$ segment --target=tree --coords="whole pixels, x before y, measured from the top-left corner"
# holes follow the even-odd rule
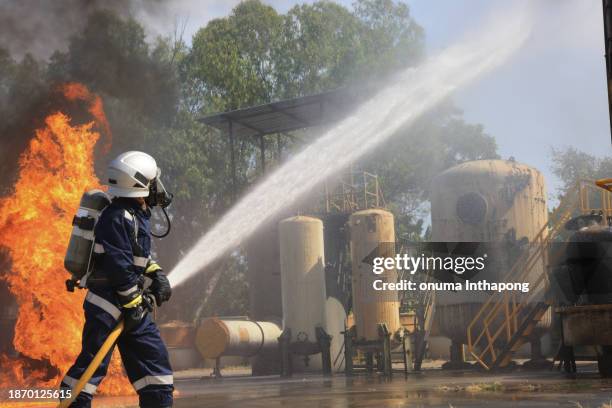
[[[169,125],[173,119],[178,105],[179,89],[176,61],[166,58],[169,52],[167,43],[159,38],[153,51],[146,41],[144,30],[140,24],[131,18],[123,19],[107,9],[91,13],[83,30],[70,38],[69,47],[66,53],[56,52],[52,55],[48,70],[50,80],[59,82],[74,81],[83,83],[109,101],[120,101],[122,111],[126,111],[131,120],[137,115],[152,121],[157,125]]]
[[[599,158],[581,151],[572,146],[564,149],[551,148],[552,167],[553,173],[560,179],[561,183],[559,190],[559,198],[565,196],[570,190],[574,188],[579,181],[584,180],[595,180],[603,178],[612,178],[612,157],[608,156]]]
[[[396,224],[398,236],[414,240],[422,238],[423,218],[428,216],[428,199],[432,180],[436,175],[449,168],[466,161],[498,158],[496,140],[484,132],[482,125],[467,124],[461,117],[462,112],[448,102],[422,118],[409,128],[402,129],[385,144],[368,156],[364,161],[365,165],[379,175],[386,200],[396,216]]]
[[[192,41],[192,49],[186,61],[186,76],[197,80],[194,85],[202,89],[206,104],[201,107],[207,111],[224,111],[268,101],[275,96],[274,88],[275,84],[274,62],[271,58],[278,46],[279,30],[283,20],[272,7],[263,4],[256,0],[247,0],[235,7],[230,16],[213,20],[196,33]]]
[[[388,73],[414,65],[421,60],[423,53],[424,31],[422,27],[415,22],[406,3],[389,0],[359,0],[354,3],[355,14],[363,23],[362,41],[364,42],[365,54],[370,57],[366,63],[367,69],[364,74],[373,74]]]
[[[272,8],[256,0],[248,0],[239,4],[228,17],[213,20],[194,35],[191,52],[186,60],[185,75],[194,82],[193,86],[205,96],[207,110],[221,111],[314,93],[339,87],[375,74],[387,73],[416,63],[422,55],[423,43],[423,30],[411,17],[407,5],[389,0],[360,0],[355,5],[355,13],[340,5],[326,1],[294,6],[286,15],[280,15]]]
[[[228,17],[212,20],[193,37],[192,47],[181,68],[184,82],[187,86],[184,93],[190,112],[202,114],[214,111],[224,111],[315,93],[361,82],[364,78],[388,73],[419,61],[423,45],[423,31],[410,16],[408,6],[391,1],[361,0],[356,3],[356,12],[352,12],[340,5],[325,1],[295,6],[286,15],[280,15],[272,8],[256,0],[248,0],[239,4]],[[256,146],[249,140],[240,140],[237,150],[237,184],[245,188],[253,179],[257,168],[262,168]],[[292,150],[298,147],[294,138],[285,138],[284,150]]]
[[[361,24],[355,16],[342,6],[329,2],[317,2],[311,5],[299,5],[292,8],[284,18],[282,30],[282,47],[274,53],[276,58],[278,91],[281,97],[285,98],[301,96],[335,88],[345,83],[359,67],[367,57],[364,53],[360,42]]]

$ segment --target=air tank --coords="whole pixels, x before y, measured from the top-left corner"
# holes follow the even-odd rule
[[[280,249],[281,283],[282,287],[283,329],[290,328],[295,342],[299,336],[300,340],[316,341],[315,327],[325,327],[325,306],[326,300],[324,267],[323,224],[321,220],[315,218],[303,216],[294,216],[281,221],[279,225]]]
[[[64,266],[72,275],[73,282],[75,283],[86,276],[89,271],[90,262],[94,240],[93,230],[102,210],[109,205],[111,201],[109,196],[105,192],[95,189],[86,192],[82,195],[78,210],[72,222],[73,227],[64,261]]]
[[[356,340],[379,340],[378,325],[383,322],[391,333],[395,333],[401,328],[399,312],[399,303],[397,291],[375,291],[372,286],[375,279],[381,279],[387,282],[397,282],[397,270],[389,269],[379,275],[375,275],[372,270],[372,265],[362,261],[369,255],[378,248],[385,252],[384,256],[395,256],[395,241],[394,218],[390,212],[380,209],[369,209],[353,213],[349,218],[351,259],[352,263],[352,288],[353,310],[356,333]]]
[[[212,359],[224,356],[235,356],[250,357],[267,352],[271,353],[278,350],[278,338],[281,334],[281,330],[277,323],[271,322],[261,322],[244,319],[220,318],[213,317],[205,320],[198,327],[195,337],[195,344],[202,357]]]
[[[471,279],[476,280],[485,279],[490,282],[501,282],[520,253],[520,248],[533,240],[548,221],[545,184],[542,174],[532,167],[509,160],[478,160],[464,163],[449,169],[434,178],[431,187],[432,242],[482,242],[482,251],[487,254],[486,268]],[[466,331],[475,314],[490,296],[488,292],[462,291],[458,292],[438,292],[435,325],[441,334],[452,339],[451,360],[457,363],[463,360],[463,346],[467,341]],[[537,266],[531,273],[529,279],[545,272],[542,266]],[[545,317],[550,327],[550,312]]]

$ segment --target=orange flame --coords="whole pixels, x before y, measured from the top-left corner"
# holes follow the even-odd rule
[[[99,187],[100,183],[93,171],[94,148],[101,135],[97,128],[108,138],[110,134],[108,122],[104,114],[101,99],[81,84],[68,84],[63,87],[64,96],[70,101],[86,103],[93,120],[83,125],[71,125],[71,119],[65,113],[57,112],[46,117],[44,126],[38,129],[19,161],[20,172],[12,196],[0,199],[0,247],[7,248],[13,268],[0,277],[8,283],[9,290],[16,298],[19,308],[13,345],[23,358],[15,359],[0,355],[0,388],[26,388],[57,387],[61,378],[74,361],[81,348],[81,332],[84,321],[82,306],[85,291],[67,292],[64,281],[70,276],[62,265],[72,227],[71,222],[84,191]],[[116,352],[107,376],[100,389],[101,394],[126,394],[133,390],[123,375],[120,360]]]

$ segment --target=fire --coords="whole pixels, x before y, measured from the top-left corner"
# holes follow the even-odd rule
[[[86,105],[93,119],[89,123],[76,125],[71,123],[71,118],[62,112],[55,112],[45,118],[44,125],[35,134],[19,161],[20,172],[12,196],[0,199],[0,247],[7,250],[11,261],[12,269],[0,277],[8,283],[9,289],[17,300],[19,310],[13,343],[21,358],[15,359],[0,355],[0,388],[53,388],[58,386],[61,378],[74,361],[80,349],[81,332],[84,321],[82,306],[85,291],[67,292],[64,283],[69,276],[62,264],[71,231],[71,222],[84,191],[99,187],[100,183],[93,171],[94,148],[100,137],[110,138],[109,128],[100,99],[81,84],[69,84],[62,87],[64,97],[69,101]],[[125,394],[133,390],[124,375],[118,353],[115,353],[109,372],[100,389],[100,393]]]

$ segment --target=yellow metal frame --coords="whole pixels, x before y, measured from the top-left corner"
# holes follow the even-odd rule
[[[543,272],[530,284],[530,294],[526,296],[512,292],[496,292],[484,303],[467,328],[468,350],[477,362],[486,369],[491,369],[493,365],[503,367],[511,358],[511,354],[505,355],[503,361],[497,361],[500,356],[500,344],[509,344],[525,321],[533,305],[534,298],[547,288],[548,282],[547,270],[550,263],[548,244],[554,240],[567,222],[578,209],[581,214],[602,211],[606,217],[612,216],[612,193],[606,188],[598,187],[591,181],[584,180],[579,182],[575,188],[568,193],[550,217],[555,222],[551,225],[544,225],[525,251],[508,273],[506,280],[510,282],[525,282],[536,266],[540,265]],[[593,203],[593,196],[599,196],[600,205],[596,209]],[[612,179],[606,179],[608,185],[612,188]],[[545,299],[546,303],[551,304],[553,299]],[[554,253],[551,257],[558,257],[561,253]]]

